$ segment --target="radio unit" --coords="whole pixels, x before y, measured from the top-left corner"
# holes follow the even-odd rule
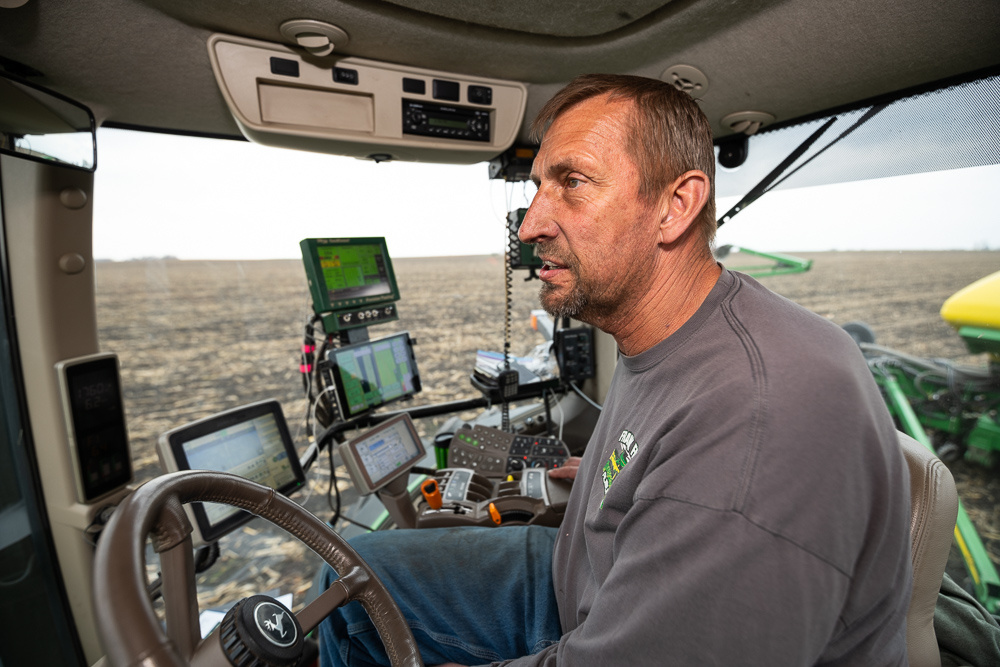
[[[465,107],[449,106],[403,99],[403,133],[425,136],[440,137],[479,142],[490,142],[490,111]]]

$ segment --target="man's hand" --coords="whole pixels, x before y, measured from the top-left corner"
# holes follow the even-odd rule
[[[572,456],[561,467],[549,470],[548,473],[551,478],[556,479],[565,479],[574,480],[577,474],[579,466],[581,461],[581,457]]]

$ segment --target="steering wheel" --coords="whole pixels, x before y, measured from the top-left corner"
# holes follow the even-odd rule
[[[295,664],[294,650],[301,652],[302,638],[334,609],[356,599],[365,608],[380,636],[393,667],[423,667],[414,638],[400,610],[383,584],[358,554],[326,524],[278,492],[234,475],[218,472],[188,471],[166,474],[143,485],[121,503],[100,538],[95,557],[94,594],[96,620],[109,665],[120,667],[139,665],[154,667],[197,665],[223,667],[250,662],[279,665]],[[328,589],[295,616],[276,601],[259,595],[239,601],[218,629],[202,640],[200,635],[190,525],[181,504],[195,501],[223,503],[248,511],[286,530],[313,550],[341,576]],[[160,556],[166,632],[162,629],[147,592],[144,551],[148,535]]]

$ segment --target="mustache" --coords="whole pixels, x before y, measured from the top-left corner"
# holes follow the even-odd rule
[[[567,256],[557,250],[549,243],[539,243],[535,245],[534,253],[536,257],[540,258],[544,257],[546,261],[550,261],[566,268],[575,268],[576,263],[575,259]]]

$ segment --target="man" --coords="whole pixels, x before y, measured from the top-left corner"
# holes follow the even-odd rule
[[[714,155],[710,127],[694,101],[665,83],[637,77],[590,75],[573,80],[542,109],[534,128],[550,123],[531,173],[539,188],[519,233],[543,259],[541,299],[547,311],[594,324],[614,337],[621,354],[603,411],[582,461],[558,474],[576,477],[564,522],[556,534],[538,528],[400,532],[366,537],[355,544],[398,599],[428,663],[509,661],[511,665],[745,664],[750,665],[906,665],[905,617],[910,591],[908,478],[889,416],[855,344],[839,328],[762,288],[752,279],[722,269],[712,258]],[[366,664],[378,644],[359,613],[348,608],[323,627],[324,656],[334,651],[349,664]]]

